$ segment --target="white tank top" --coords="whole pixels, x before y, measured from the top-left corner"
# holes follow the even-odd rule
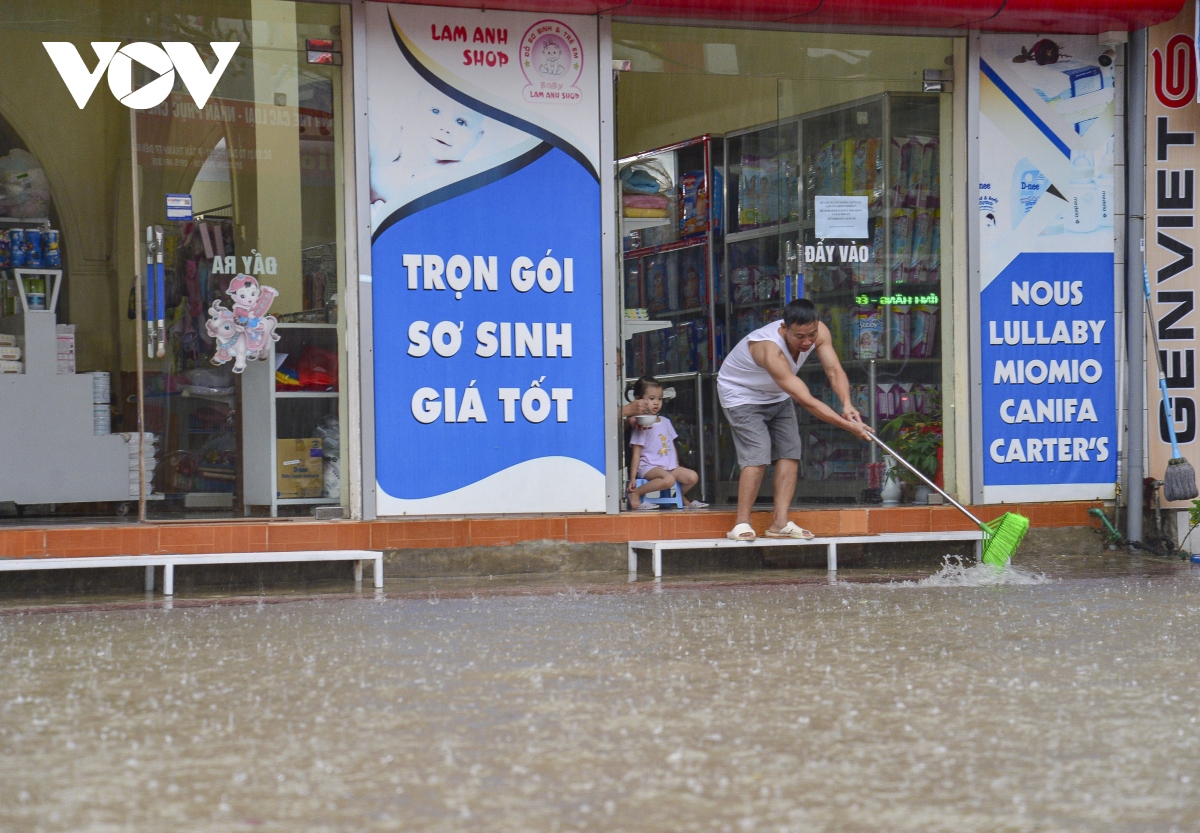
[[[769,341],[780,347],[794,374],[803,365],[815,346],[793,358],[780,331],[782,320],[777,320],[750,333],[737,344],[724,360],[718,374],[717,386],[719,399],[723,407],[729,408],[750,404],[771,404],[788,399],[789,395],[781,390],[767,370],[756,363],[751,355],[750,346],[751,342]]]

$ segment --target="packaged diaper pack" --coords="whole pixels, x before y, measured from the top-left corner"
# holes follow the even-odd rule
[[[775,300],[781,298],[780,281],[778,270],[774,268],[762,268],[756,273],[754,287],[754,299],[759,302]]]
[[[935,305],[917,305],[912,308],[910,347],[910,356],[914,358],[932,358],[935,354],[939,307]]]
[[[758,266],[742,266],[734,269],[732,273],[732,288],[733,300],[735,304],[746,304],[755,301],[755,287],[759,270]]]
[[[888,355],[894,359],[904,359],[909,357],[911,332],[910,323],[911,318],[910,307],[897,305],[889,307],[888,314],[890,318],[889,348]]]
[[[915,216],[912,233],[912,240],[909,247],[908,260],[905,275],[907,281],[914,283],[925,283],[927,279],[930,250],[932,239],[932,212],[920,208]]]
[[[636,308],[642,306],[642,302],[640,280],[641,276],[640,261],[636,259],[625,260],[624,269],[624,304],[626,308]]]
[[[754,309],[737,311],[735,319],[735,332],[732,340],[734,344],[741,341],[746,336],[760,325]]]
[[[856,280],[857,284],[864,287],[881,286],[884,282],[884,276],[886,255],[884,244],[885,221],[876,219],[870,247],[870,258],[868,262],[860,265],[859,276]]]
[[[940,165],[939,141],[936,137],[916,136],[894,136],[888,145],[889,161],[889,189],[893,207],[916,208],[938,208],[940,203]]]
[[[819,309],[820,320],[825,323],[830,332],[832,345],[839,355],[850,355],[848,348],[853,328],[852,319],[853,312],[850,308],[833,305],[826,306],[822,305]]]
[[[931,216],[930,244],[924,272],[925,278],[925,283],[935,285],[940,283],[940,257],[941,253],[940,242],[940,213],[935,211]]]
[[[851,398],[853,406],[865,417],[869,417],[870,409],[870,390],[868,385],[864,384],[856,384],[851,386]]]
[[[680,305],[684,309],[692,309],[702,306],[704,295],[704,282],[701,276],[704,271],[696,255],[685,256],[680,267],[683,273]]]
[[[899,385],[895,383],[876,383],[876,415],[879,422],[886,422],[900,415],[900,392]]]
[[[708,198],[705,177],[703,171],[694,171],[683,174],[680,178],[679,231],[683,238],[705,233],[707,229]]]
[[[847,140],[843,155],[849,157],[848,178],[846,185],[846,194],[871,197],[873,206],[879,206],[882,193],[878,180],[882,165],[880,141],[877,137],[863,139]]]
[[[647,274],[647,307],[651,313],[661,312],[669,309],[668,294],[668,283],[667,279],[665,257],[661,255],[647,260],[646,264]]]
[[[909,273],[909,265],[911,258],[915,217],[913,209],[895,209],[892,215],[891,241],[892,251],[894,257],[891,278],[894,283],[899,283],[905,281]]]
[[[853,324],[853,353],[855,359],[871,359],[883,357],[883,347],[884,325],[882,312],[876,309],[858,308],[854,311]]]
[[[762,158],[755,156],[743,156],[738,185],[738,222],[741,227],[746,228],[777,222],[780,217],[780,205],[783,187],[780,161],[776,158]]]

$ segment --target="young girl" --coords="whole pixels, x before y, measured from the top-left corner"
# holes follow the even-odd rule
[[[674,441],[678,436],[668,417],[658,416],[655,423],[647,427],[637,426],[632,433],[630,443],[632,451],[628,492],[630,509],[659,509],[658,504],[644,503],[641,499],[644,495],[668,489],[677,484],[685,509],[699,509],[708,507],[705,503],[688,499],[685,493],[699,481],[698,473],[679,465]],[[648,414],[658,415],[663,403],[663,387],[654,377],[645,376],[638,379],[634,387],[635,398],[648,402]],[[634,486],[637,478],[648,480],[641,488]]]

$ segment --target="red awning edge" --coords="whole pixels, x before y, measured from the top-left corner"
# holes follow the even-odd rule
[[[708,19],[726,22],[783,23],[801,26],[852,26],[873,29],[893,27],[957,30],[979,29],[983,30],[1056,34],[1097,34],[1107,31],[1131,31],[1173,19],[1182,10],[1183,0],[916,0],[726,0],[523,0],[433,0],[422,5],[546,13],[592,15],[610,12],[621,17],[700,20]]]

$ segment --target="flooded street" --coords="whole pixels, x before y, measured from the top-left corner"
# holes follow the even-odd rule
[[[850,581],[831,586],[815,571],[772,574],[770,583],[665,579],[663,584],[572,581],[526,593],[455,589],[253,603],[91,610],[0,608],[0,831],[345,830],[870,831],[1196,830],[1200,821],[1200,568],[1115,555],[1101,563],[1045,558],[990,586],[969,586],[989,572],[946,570],[933,582]]]

